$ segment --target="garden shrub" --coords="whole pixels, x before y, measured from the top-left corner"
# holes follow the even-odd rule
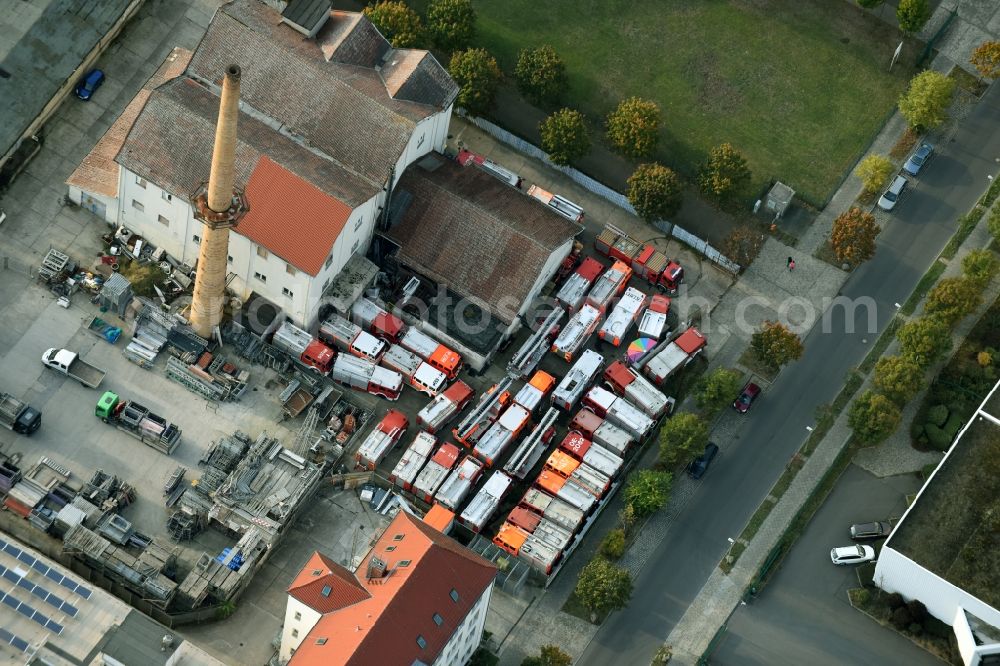
[[[955,437],[964,425],[967,419],[962,417],[959,413],[953,411],[948,420],[942,428],[943,432],[951,439]]]
[[[953,634],[953,629],[949,625],[934,617],[928,614],[923,623],[923,629],[926,634],[940,638],[950,638]]]
[[[901,594],[895,592],[887,595],[885,599],[885,602],[888,607],[893,610],[902,606],[905,604],[905,600]]]
[[[922,633],[922,625],[918,623],[914,622],[909,625],[907,629],[908,632],[916,637]]]
[[[927,422],[936,426],[941,427],[945,424],[948,419],[949,413],[948,407],[939,403],[927,411]]]
[[[932,448],[941,451],[945,451],[950,446],[951,438],[940,428],[929,422],[925,427],[925,432],[928,443]]]
[[[626,542],[624,529],[616,528],[607,533],[600,545],[600,552],[610,559],[617,560],[624,554]]]
[[[910,434],[912,440],[918,440],[925,436],[925,430],[924,423],[915,420],[911,423]]]
[[[912,618],[915,623],[922,624],[928,616],[928,612],[926,606],[918,599],[913,599],[907,602],[906,606]]]
[[[903,605],[895,609],[892,614],[890,621],[897,630],[902,631],[908,627],[911,623],[912,619],[908,610],[905,605]]]

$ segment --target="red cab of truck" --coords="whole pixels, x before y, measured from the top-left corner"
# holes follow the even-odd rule
[[[405,325],[399,318],[387,312],[383,312],[376,316],[372,323],[370,332],[377,337],[392,344],[397,344],[402,334]]]
[[[684,269],[675,261],[670,260],[651,245],[646,244],[631,263],[635,273],[651,284],[662,288],[671,293],[675,293],[684,278]]]
[[[335,352],[326,345],[318,340],[313,340],[302,353],[299,360],[304,364],[317,370],[323,374],[328,374],[336,358]]]

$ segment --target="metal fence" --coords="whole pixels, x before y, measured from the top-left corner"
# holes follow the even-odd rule
[[[629,202],[626,196],[573,168],[554,164],[546,153],[538,147],[506,130],[482,118],[463,115],[467,120],[491,136],[521,153],[539,160],[564,174],[580,186],[614,204],[631,214],[638,216],[637,212]],[[734,274],[738,273],[741,267],[726,257],[718,250],[697,236],[674,224],[659,220],[653,225],[691,247],[724,269]],[[666,227],[671,227],[669,232]]]
[[[29,278],[34,278],[35,274],[35,270],[33,266],[22,262],[14,257],[4,256],[0,258],[0,269],[5,270],[9,270],[23,275]]]

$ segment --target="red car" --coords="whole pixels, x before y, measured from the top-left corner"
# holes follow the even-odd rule
[[[747,413],[752,404],[759,394],[761,390],[759,386],[752,382],[748,382],[744,387],[740,394],[733,404],[734,409],[743,414]]]

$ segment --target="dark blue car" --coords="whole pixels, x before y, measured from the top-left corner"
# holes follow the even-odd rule
[[[77,97],[82,100],[86,101],[90,100],[92,96],[104,81],[105,76],[102,70],[98,69],[93,69],[79,82],[74,91]]]

